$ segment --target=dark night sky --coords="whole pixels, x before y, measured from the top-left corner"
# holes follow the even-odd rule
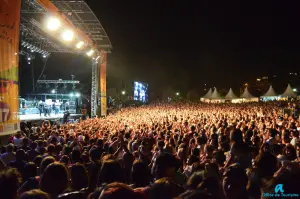
[[[108,87],[119,85],[121,80],[130,81],[135,79],[148,82],[152,89],[164,88],[170,86],[177,90],[184,91],[194,88],[202,89],[204,83],[221,88],[238,87],[244,82],[262,75],[272,75],[286,72],[299,71],[300,35],[300,7],[296,0],[282,1],[204,1],[135,0],[122,1],[100,0],[89,0],[88,2],[104,27],[113,45],[113,52],[109,55],[108,66]],[[78,73],[77,78],[83,73],[82,79],[88,82],[89,77],[86,68],[78,66],[77,61],[67,60],[68,64]],[[55,68],[55,61],[49,60],[48,74],[52,73],[49,68]]]

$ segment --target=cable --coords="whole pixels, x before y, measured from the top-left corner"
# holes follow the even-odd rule
[[[34,88],[33,88],[32,92],[34,92],[35,88],[37,87],[38,81],[39,79],[40,81],[41,76],[42,76],[46,66],[48,59],[50,56],[49,56],[45,58],[45,60],[46,58],[45,63],[42,70],[40,75],[39,78],[38,78]]]

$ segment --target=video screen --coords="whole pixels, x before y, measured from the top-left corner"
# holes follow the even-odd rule
[[[134,82],[134,100],[136,100],[140,101],[144,103],[148,102],[148,84],[139,82]]]

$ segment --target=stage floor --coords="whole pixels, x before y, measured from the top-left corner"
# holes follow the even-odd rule
[[[59,119],[63,118],[63,114],[59,114],[55,115],[56,114],[52,114],[49,116],[45,117],[43,113],[41,116],[38,114],[29,114],[27,115],[20,115],[19,118],[20,116],[20,121],[28,121],[45,120],[52,120]],[[72,114],[71,113],[70,118],[78,116],[81,116],[81,114]]]

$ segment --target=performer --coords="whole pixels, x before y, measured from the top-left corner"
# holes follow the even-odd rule
[[[38,107],[40,115],[41,118],[42,111],[43,113],[44,105],[44,104],[42,100],[41,99],[38,103]]]
[[[70,115],[69,110],[69,108],[67,107],[65,112],[64,113],[63,118],[63,122],[64,124],[67,123],[68,119]]]

